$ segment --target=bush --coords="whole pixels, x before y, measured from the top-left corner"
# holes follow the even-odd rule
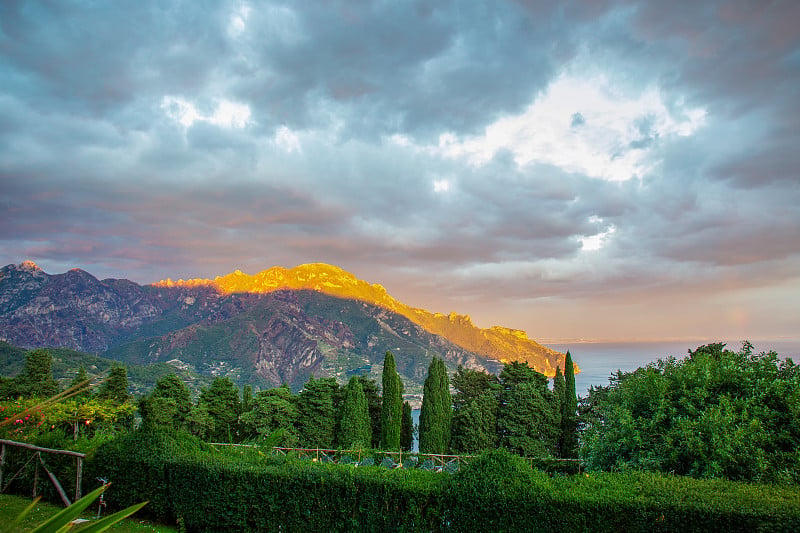
[[[596,531],[785,531],[800,530],[800,491],[795,487],[779,487],[721,481],[708,481],[650,473],[562,475],[532,470],[525,460],[502,450],[488,451],[455,475],[420,470],[326,464],[274,456],[257,448],[210,447],[186,435],[136,432],[100,448],[94,458],[93,472],[104,472],[114,483],[108,492],[108,501],[120,508],[146,499],[152,502],[144,509],[164,521],[181,521],[191,531],[219,530],[232,531],[475,531],[491,530],[514,531],[587,530]]]

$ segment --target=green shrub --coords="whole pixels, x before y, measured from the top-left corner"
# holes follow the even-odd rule
[[[703,480],[649,473],[557,475],[531,469],[525,460],[502,450],[486,452],[456,474],[407,469],[327,464],[273,456],[264,449],[235,447],[211,447],[183,434],[135,432],[97,450],[92,471],[104,471],[114,483],[107,495],[112,504],[120,508],[142,500],[152,501],[145,509],[161,520],[184,523],[188,531],[388,531],[548,531],[556,529],[568,531],[800,531],[800,492],[799,488]]]

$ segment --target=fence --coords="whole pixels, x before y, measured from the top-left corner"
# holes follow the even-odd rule
[[[311,460],[317,462],[359,465],[375,464],[378,460],[381,465],[389,467],[418,467],[438,471],[455,471],[468,464],[477,455],[463,455],[431,454],[415,452],[362,450],[345,450],[314,448],[300,448],[272,447],[273,453],[283,455],[294,455],[301,459]],[[578,459],[546,458],[532,458],[526,457],[525,459],[532,468],[546,468],[550,465],[564,465],[577,468],[579,474],[582,470],[582,461]],[[248,444],[212,443],[213,446],[255,447],[258,445]]]
[[[46,453],[71,456],[75,457],[77,462],[76,469],[75,496],[76,501],[81,498],[81,487],[83,463],[86,454],[67,450],[58,450],[40,447],[26,443],[0,439],[0,494],[6,491],[17,476],[19,476],[26,467],[33,462],[34,468],[33,498],[37,497],[39,474],[39,465],[45,471],[65,506],[69,506],[71,503],[58,479],[48,468],[41,454]],[[7,446],[18,447],[30,450],[34,453],[12,477],[4,484]]]

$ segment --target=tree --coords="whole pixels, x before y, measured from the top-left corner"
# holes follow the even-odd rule
[[[234,442],[236,436],[237,424],[240,408],[239,390],[230,378],[224,377],[216,377],[208,389],[202,389],[198,404],[204,407],[214,424],[214,429],[209,433],[212,441]]]
[[[87,400],[91,395],[91,391],[87,382],[91,379],[82,363],[78,371],[71,381],[68,388],[71,389],[75,387],[81,387],[81,392],[72,396],[77,400]]]
[[[372,439],[370,422],[367,401],[359,380],[355,376],[350,379],[345,390],[340,429],[338,440],[340,448],[355,449],[367,447],[371,444]]]
[[[143,398],[139,403],[140,412],[142,416],[144,424],[156,427],[167,427],[180,428],[186,426],[186,420],[192,408],[192,404],[189,390],[181,379],[176,374],[172,373],[159,379],[150,395]]]
[[[548,381],[546,377],[528,366],[527,362],[512,362],[505,365],[499,377],[500,385],[497,425],[499,445],[517,454],[532,457],[548,456],[555,452],[560,431],[559,417],[556,416],[557,409],[554,395],[547,386]]]
[[[566,388],[564,376],[559,365],[557,366],[555,375],[553,379],[554,408],[558,413],[560,420],[559,424],[560,428],[557,446],[558,455],[564,458],[564,436],[565,426],[564,421],[567,410],[566,403]]]
[[[252,400],[252,408],[241,415],[241,422],[247,432],[264,439],[278,431],[283,431],[279,444],[285,446],[293,446],[297,444],[297,436],[294,425],[297,414],[296,398],[286,384],[282,386],[264,391],[259,391]]]
[[[459,366],[452,380],[455,391],[453,398],[453,415],[450,448],[455,453],[479,453],[485,450],[495,448],[497,440],[497,417],[499,384],[496,376],[480,371],[464,368]]]
[[[452,413],[452,403],[449,388],[449,380],[443,360],[434,357],[429,367],[423,390],[423,401],[420,415],[419,444],[420,452],[427,453],[444,454],[448,452],[451,431]]]
[[[215,421],[210,414],[205,404],[198,402],[192,409],[187,416],[186,421],[189,432],[201,439],[207,441],[212,439],[216,429]]]
[[[397,372],[393,354],[387,350],[385,357],[382,378],[383,391],[381,425],[381,447],[386,450],[399,450],[402,419],[402,383]]]
[[[253,390],[251,385],[248,384],[243,386],[242,395],[241,409],[242,413],[249,411],[252,407],[253,394]]]
[[[411,406],[408,401],[404,401],[402,408],[402,418],[400,440],[400,446],[403,451],[411,451],[413,447],[414,435],[414,426]]]
[[[44,398],[55,395],[58,391],[58,385],[52,375],[52,358],[47,350],[37,349],[26,353],[25,365],[21,373],[8,384],[6,390],[6,397],[12,397],[17,396],[30,397],[34,396]]]
[[[574,371],[574,367],[571,355],[568,349],[566,354],[565,363],[564,379],[565,383],[564,398],[562,405],[561,418],[561,456],[565,458],[573,458],[577,457],[578,440],[577,419],[577,398]]]
[[[376,449],[380,448],[381,430],[382,404],[382,400],[378,386],[376,381],[365,376],[357,376],[361,385],[367,400],[370,417],[372,438],[371,447]]]
[[[97,398],[103,400],[111,400],[118,403],[124,403],[130,399],[130,395],[128,392],[128,379],[126,366],[114,364],[111,368],[109,376],[102,383],[97,393]]]
[[[312,376],[305,385],[298,397],[297,404],[297,415],[295,426],[302,446],[318,448],[333,448],[335,441],[335,433],[337,417],[337,403],[336,398],[339,394],[339,386],[334,378],[326,378],[316,379]]]
[[[800,368],[789,359],[780,360],[775,352],[752,354],[752,345],[745,343],[739,352],[727,350],[722,342],[699,347],[683,359],[667,358],[627,373],[617,372],[606,387],[592,388],[588,397],[581,402],[584,430],[580,452],[588,467],[594,469],[633,468],[707,478],[723,478],[746,481],[789,483],[800,483]]]

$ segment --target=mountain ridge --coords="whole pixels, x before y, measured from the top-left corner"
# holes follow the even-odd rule
[[[307,263],[289,269],[277,266],[250,276],[238,270],[213,279],[201,278],[174,281],[169,278],[152,284],[157,287],[182,287],[186,288],[209,287],[214,288],[224,294],[245,293],[264,294],[278,290],[314,290],[338,297],[355,299],[379,306],[402,315],[431,333],[442,336],[467,350],[504,362],[525,360],[539,372],[552,377],[556,371],[553,363],[564,357],[561,353],[541,345],[528,337],[525,331],[498,326],[483,329],[474,325],[468,315],[435,313],[409,306],[394,299],[381,284],[371,284],[336,266],[324,263]]]
[[[31,261],[0,268],[0,339],[25,348],[49,347],[74,349],[138,365],[168,363],[180,368],[187,365],[202,375],[228,377],[263,388],[287,383],[299,389],[311,375],[346,380],[354,371],[379,380],[384,352],[392,350],[410,395],[420,392],[430,358],[440,356],[452,372],[458,365],[498,373],[502,367],[501,360],[527,360],[533,368],[547,374],[556,365],[563,365],[563,354],[544,348],[538,353],[529,348],[539,346],[521,331],[498,327],[480,330],[465,315],[433,313],[408,306],[391,297],[381,285],[370,284],[335,266],[320,264],[301,265],[292,269],[277,267],[252,276],[237,271],[211,280],[201,279],[140,285],[125,279],[98,279],[83,270],[73,269],[61,274],[48,275]]]

